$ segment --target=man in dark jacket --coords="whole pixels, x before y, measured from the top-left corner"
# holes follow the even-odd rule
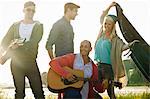
[[[24,4],[24,8],[23,11],[25,15],[23,20],[15,23],[12,25],[3,39],[1,45],[5,51],[7,49],[12,40],[17,39],[26,39],[26,40],[23,45],[21,44],[16,43],[13,45],[12,46],[9,54],[11,59],[11,70],[13,77],[15,89],[15,99],[23,99],[25,96],[25,78],[26,76],[29,80],[30,85],[35,98],[38,99],[44,99],[44,93],[42,87],[41,77],[40,74],[36,61],[38,50],[38,44],[42,37],[43,33],[43,25],[39,22],[33,20],[33,18],[35,11],[35,6],[34,2],[29,1]]]

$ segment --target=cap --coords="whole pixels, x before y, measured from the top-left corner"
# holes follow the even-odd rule
[[[117,16],[109,14],[109,15],[106,16],[110,16],[112,18],[115,23],[119,20],[118,19]]]

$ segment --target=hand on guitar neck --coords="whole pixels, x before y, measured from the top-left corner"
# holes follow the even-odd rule
[[[104,79],[102,82],[102,84],[104,87],[104,89],[107,89],[109,84],[113,84],[113,86],[118,87],[120,90],[122,87],[122,83],[121,82],[113,81],[112,80],[108,81],[108,79]]]

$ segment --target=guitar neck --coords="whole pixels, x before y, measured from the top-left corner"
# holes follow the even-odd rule
[[[88,78],[76,77],[77,80],[86,81],[90,81],[90,78]]]
[[[122,83],[114,81],[110,81],[109,83],[111,83],[115,86],[120,88],[121,90],[122,86]],[[91,78],[87,78],[77,77],[77,80],[85,81],[92,81],[90,79]],[[93,81],[91,82],[101,82],[99,80],[95,80]]]

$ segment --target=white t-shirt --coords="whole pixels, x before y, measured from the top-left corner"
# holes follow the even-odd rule
[[[90,78],[92,75],[92,70],[93,72],[92,66],[92,62],[90,62],[84,65],[84,62],[81,55],[79,54],[77,54],[75,58],[74,64],[73,65],[73,69],[77,69],[85,71],[84,72],[84,78]],[[89,86],[89,82],[86,82],[83,86],[82,90],[80,92],[82,96],[82,99],[87,99],[88,98]]]
[[[26,41],[29,41],[32,33],[33,28],[35,24],[35,22],[31,24],[24,24],[22,21],[20,24],[19,30],[19,34],[21,38],[26,38]]]

